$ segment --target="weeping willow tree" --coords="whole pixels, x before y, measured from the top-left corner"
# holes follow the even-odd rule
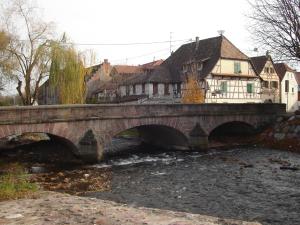
[[[50,87],[56,90],[58,94],[60,103],[63,104],[81,104],[85,102],[85,75],[87,72],[84,65],[84,59],[82,55],[72,46],[64,44],[64,42],[52,42],[50,74],[49,77]]]

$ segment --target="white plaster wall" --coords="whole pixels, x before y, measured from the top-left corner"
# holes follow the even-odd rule
[[[210,77],[206,79],[206,80],[208,84],[209,88],[206,93],[206,97],[205,102],[211,103],[215,102],[216,103],[241,103],[258,102],[262,102],[261,95],[261,84],[259,79],[253,79],[249,80],[245,79],[227,79],[223,78],[223,79],[218,78],[218,79]],[[221,90],[221,82],[227,82],[227,92],[217,94],[220,89]],[[251,83],[254,85],[253,92],[254,93],[247,93],[247,83]]]
[[[286,72],[286,73],[282,81],[281,82],[281,102],[285,104],[286,104],[286,110],[290,112],[292,112],[298,109],[298,95],[297,91],[298,89],[298,85],[293,72]],[[288,80],[289,80],[289,92],[285,92],[285,81]]]
[[[126,95],[126,86],[121,86],[119,87],[120,93],[120,94],[122,97]]]
[[[150,98],[151,97],[153,96],[153,84],[152,83],[148,83],[147,85],[146,83],[146,92]]]
[[[137,84],[135,85],[136,91],[136,95],[141,95],[142,93],[142,84]]]
[[[219,60],[213,70],[213,73],[233,74],[234,74],[234,62],[240,62],[241,66],[241,71],[240,75],[255,75],[255,73],[250,62],[241,60],[233,60],[223,59],[219,59]]]
[[[158,96],[163,96],[164,94],[164,84],[163,83],[159,83],[158,86]]]

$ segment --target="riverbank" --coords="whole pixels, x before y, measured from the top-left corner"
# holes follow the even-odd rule
[[[264,131],[258,136],[258,143],[260,146],[278,149],[281,150],[285,150],[300,153],[300,111],[296,111],[294,115],[286,116],[279,117],[276,122],[274,126],[268,128]]]
[[[164,210],[139,207],[133,207],[126,205],[97,199],[80,197],[64,194],[52,192],[40,192],[39,197],[35,199],[26,199],[11,201],[1,202],[0,209],[0,224],[11,225],[21,224],[26,225],[42,224],[46,225],[63,224],[70,224],[74,225],[78,224],[117,225],[176,225],[260,225],[260,223],[254,222],[249,222],[227,219],[223,219],[209,216]]]

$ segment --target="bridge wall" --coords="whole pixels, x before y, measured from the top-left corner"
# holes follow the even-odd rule
[[[27,107],[2,107],[0,110],[0,138],[6,137],[10,135],[32,132],[42,132],[65,138],[73,144],[74,153],[89,161],[101,160],[104,146],[109,143],[114,136],[123,131],[134,127],[138,127],[150,125],[158,125],[174,129],[186,137],[188,147],[193,148],[206,148],[208,141],[208,136],[213,129],[225,123],[235,121],[244,122],[258,129],[267,125],[273,122],[279,114],[285,113],[285,105],[281,104],[204,104],[200,105],[194,104],[172,104],[168,105],[69,105],[49,106]]]

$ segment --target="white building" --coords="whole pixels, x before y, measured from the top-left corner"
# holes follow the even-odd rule
[[[288,112],[292,112],[298,109],[298,84],[295,75],[296,71],[290,68],[287,64],[283,63],[277,63],[279,64],[275,64],[275,68],[280,78],[281,84],[281,103],[287,104],[286,105],[286,109]]]

